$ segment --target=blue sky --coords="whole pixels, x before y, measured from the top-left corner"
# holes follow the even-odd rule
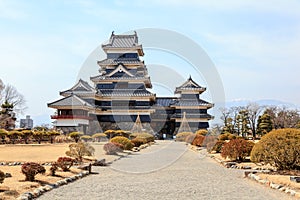
[[[206,52],[214,63],[222,79],[226,100],[241,99],[257,100],[262,99],[273,99],[285,101],[300,105],[299,57],[300,41],[300,1],[276,1],[266,0],[262,2],[257,0],[247,1],[240,1],[236,0],[222,1],[213,0],[209,1],[185,0],[144,1],[138,0],[126,1],[106,1],[54,0],[50,1],[10,0],[0,0],[0,77],[4,83],[9,83],[15,86],[26,98],[28,108],[26,112],[35,118],[52,114],[54,110],[47,108],[46,104],[59,98],[58,92],[70,88],[75,82],[82,65],[93,50],[103,42],[108,39],[112,31],[119,33],[145,28],[155,28],[168,29],[183,34],[198,43]],[[171,56],[145,50],[145,64],[153,63],[173,66],[180,72],[187,76],[191,73],[185,69],[185,63],[178,61]],[[205,82],[196,76],[196,81],[205,86]]]

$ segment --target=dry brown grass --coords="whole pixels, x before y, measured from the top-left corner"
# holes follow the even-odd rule
[[[56,161],[59,156],[65,156],[65,153],[68,149],[69,144],[30,144],[26,145],[22,144],[17,144],[15,145],[0,145],[0,162],[36,162],[40,163],[51,162]],[[0,166],[0,170],[4,172],[13,174],[11,178],[6,178],[3,184],[0,184],[0,188],[3,187],[9,187],[9,192],[0,192],[0,199],[15,199],[19,195],[27,191],[32,191],[43,184],[54,183],[67,177],[73,176],[81,171],[75,168],[71,168],[71,172],[63,172],[58,170],[55,177],[48,175],[50,174],[49,169],[51,167],[45,167],[47,171],[44,175],[40,174],[36,175],[36,182],[31,182],[25,181],[25,176],[21,172],[21,166]],[[104,143],[93,143],[92,145],[95,149],[95,158],[100,159],[105,158],[107,162],[113,161],[119,156],[113,155],[105,155],[103,148]]]
[[[69,177],[79,173],[81,170],[74,168],[70,168],[72,169],[68,172],[63,172],[58,170],[57,173],[56,171],[57,176],[49,176],[50,172],[49,170],[50,168],[49,166],[45,167],[46,169],[46,173],[44,174],[40,174],[36,175],[35,179],[37,179],[33,182],[25,181],[25,177],[21,172],[21,166],[0,166],[0,170],[5,172],[7,173],[11,173],[12,177],[8,178],[5,179],[3,184],[0,185],[0,187],[7,187],[9,188],[9,192],[1,192],[0,195],[0,199],[14,199],[21,194],[27,191],[32,191],[37,188],[43,185],[51,183],[54,183],[67,177]]]
[[[60,156],[64,156],[66,151],[68,150],[68,145],[70,144],[31,144],[27,145],[22,144],[18,145],[0,145],[0,161],[3,162],[3,161],[8,162],[14,161],[25,162],[31,161],[34,162],[49,162],[54,161]]]

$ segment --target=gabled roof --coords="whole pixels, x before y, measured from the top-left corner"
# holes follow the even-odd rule
[[[140,59],[136,58],[119,58],[111,59],[113,58],[109,58],[96,62],[99,63],[97,64],[101,66],[112,65],[116,65],[121,63],[125,65],[140,65],[145,64]]]
[[[182,84],[181,86],[177,87],[176,88],[175,93],[178,93],[184,90],[187,91],[197,91],[202,92],[206,90],[206,88],[202,87],[195,82],[191,77],[192,76],[190,76],[187,81]]]
[[[52,103],[48,103],[48,107],[56,108],[61,107],[71,106],[73,107],[84,106],[92,107],[89,103],[85,101],[76,95],[73,94],[69,96],[53,102]]]
[[[138,42],[138,37],[136,32],[133,33],[135,34],[129,35],[115,35],[113,31],[112,33],[108,44],[101,45],[103,46],[101,47],[108,47],[123,48],[127,48],[134,47],[139,45]]]
[[[104,96],[153,96],[156,95],[152,93],[145,89],[99,89],[98,92],[99,95]]]
[[[139,55],[143,56],[144,54],[142,49],[142,45],[139,45],[138,42],[138,37],[136,32],[133,33],[135,34],[121,35],[115,35],[113,31],[112,33],[109,41],[107,44],[103,44],[102,46],[103,50],[112,49],[116,48],[119,49],[129,49],[127,48],[133,49],[131,48],[139,50]]]
[[[172,105],[177,106],[202,106],[213,107],[213,104],[210,103],[201,99],[179,99]]]
[[[74,93],[78,94],[83,93],[94,93],[95,91],[93,87],[88,84],[89,83],[85,81],[84,82],[81,78],[73,87],[67,90],[60,92],[60,95],[66,96],[66,93],[68,97],[69,95]]]
[[[175,97],[157,97],[156,100],[154,107],[155,106],[168,107],[173,104],[175,103],[177,98]]]
[[[112,76],[116,73],[119,72],[123,72],[129,76],[131,77],[135,76],[129,72],[126,68],[127,67],[125,67],[121,64],[119,64],[117,68],[116,66],[116,70],[115,68],[110,74],[106,75],[110,77]]]

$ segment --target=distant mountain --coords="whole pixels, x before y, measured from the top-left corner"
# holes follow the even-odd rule
[[[234,100],[226,102],[226,107],[227,107],[244,106],[248,105],[250,103],[256,103],[261,106],[271,106],[284,107],[292,109],[299,109],[300,111],[300,106],[291,103],[278,100],[269,99],[259,100],[253,101],[245,99],[236,99],[238,100]]]

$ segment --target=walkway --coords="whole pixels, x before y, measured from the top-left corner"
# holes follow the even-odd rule
[[[133,199],[151,199],[155,200],[162,199],[186,199],[243,200],[275,200],[294,199],[287,195],[260,185],[250,180],[243,178],[243,171],[224,168],[210,158],[205,157],[188,149],[184,143],[177,143],[170,141],[162,141],[139,153],[135,153],[114,163],[109,167],[93,167],[93,171],[99,172],[99,174],[89,176],[75,182],[50,191],[39,198],[41,200],[48,200],[62,199],[66,200],[93,199],[103,199],[107,200],[116,199],[122,199],[126,200]]]

